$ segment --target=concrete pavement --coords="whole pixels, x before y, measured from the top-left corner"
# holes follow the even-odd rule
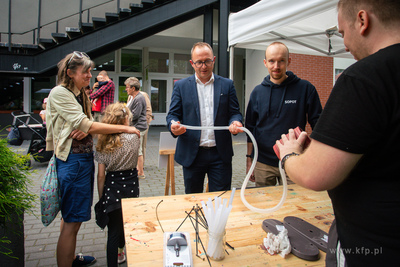
[[[25,231],[25,267],[57,266],[56,261],[56,247],[58,239],[60,227],[60,213],[49,227],[43,227],[40,218],[40,212],[39,191],[41,182],[48,163],[39,163],[32,160],[32,166],[35,172],[32,176],[32,180],[31,191],[38,195],[37,202],[37,207],[34,211],[34,214],[25,214],[25,219],[24,223]],[[140,197],[160,196],[164,196],[166,169],[158,169],[159,145],[159,140],[160,132],[167,131],[166,127],[153,126],[155,127],[150,127],[146,152],[145,171],[146,179],[140,179]],[[102,231],[96,224],[94,218],[94,211],[92,211],[92,218],[90,221],[83,223],[78,234],[76,252],[97,257],[97,262],[91,266],[106,266],[106,237],[107,231]],[[242,133],[233,137],[233,146],[234,150],[232,187],[240,188],[245,177],[246,159],[246,134]],[[176,194],[184,194],[183,176],[181,166],[175,166]],[[22,153],[26,153],[30,141],[25,141],[21,147],[12,147]],[[97,189],[95,185],[94,204],[98,199]],[[249,187],[254,186],[254,183],[249,182]],[[119,266],[127,266],[125,263]]]

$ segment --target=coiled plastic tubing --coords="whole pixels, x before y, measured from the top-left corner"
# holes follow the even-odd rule
[[[250,131],[244,127],[236,127],[239,129],[244,131],[250,138],[253,144],[254,150],[254,158],[251,166],[243,182],[240,193],[241,199],[244,205],[249,209],[255,212],[260,213],[271,213],[278,210],[283,204],[286,199],[287,195],[287,180],[286,175],[281,166],[281,162],[279,162],[279,168],[282,179],[283,185],[283,191],[282,196],[278,204],[271,208],[263,209],[257,208],[248,203],[245,197],[245,190],[251,175],[253,173],[258,157],[258,149],[257,144],[254,137]],[[194,126],[179,124],[174,121],[172,121],[173,124],[177,124],[186,128],[190,130],[229,130],[229,126]]]

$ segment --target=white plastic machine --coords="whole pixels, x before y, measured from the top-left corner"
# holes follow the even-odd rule
[[[188,232],[164,232],[164,267],[192,267],[193,263],[191,247],[190,240],[190,236]]]

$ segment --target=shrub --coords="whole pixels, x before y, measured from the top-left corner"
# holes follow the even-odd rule
[[[23,155],[13,152],[7,145],[7,140],[0,137],[0,226],[7,231],[7,223],[18,224],[23,224],[23,216],[22,216],[25,211],[32,212],[36,195],[30,193],[28,187],[30,183],[29,176],[32,172],[31,168],[27,166],[26,162],[29,161],[29,155]],[[0,253],[11,256],[12,252],[4,245],[10,242],[7,236],[2,236],[0,239]],[[20,218],[13,222],[11,218]]]

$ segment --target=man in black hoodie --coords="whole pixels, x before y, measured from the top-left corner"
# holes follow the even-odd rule
[[[268,186],[281,184],[281,179],[278,166],[279,160],[275,154],[273,148],[276,140],[280,138],[283,133],[287,133],[289,128],[295,128],[298,126],[304,130],[308,119],[309,124],[314,127],[322,111],[322,108],[318,94],[314,86],[309,82],[299,78],[287,69],[291,61],[289,55],[289,51],[286,45],[280,42],[274,42],[267,47],[265,55],[264,64],[268,70],[269,75],[264,78],[263,82],[255,87],[251,94],[246,113],[245,127],[253,134],[256,140],[258,148],[258,157],[255,169],[251,180],[256,182],[256,186]],[[253,155],[253,146],[250,139],[248,139],[246,161],[247,159],[247,173],[252,163]]]

